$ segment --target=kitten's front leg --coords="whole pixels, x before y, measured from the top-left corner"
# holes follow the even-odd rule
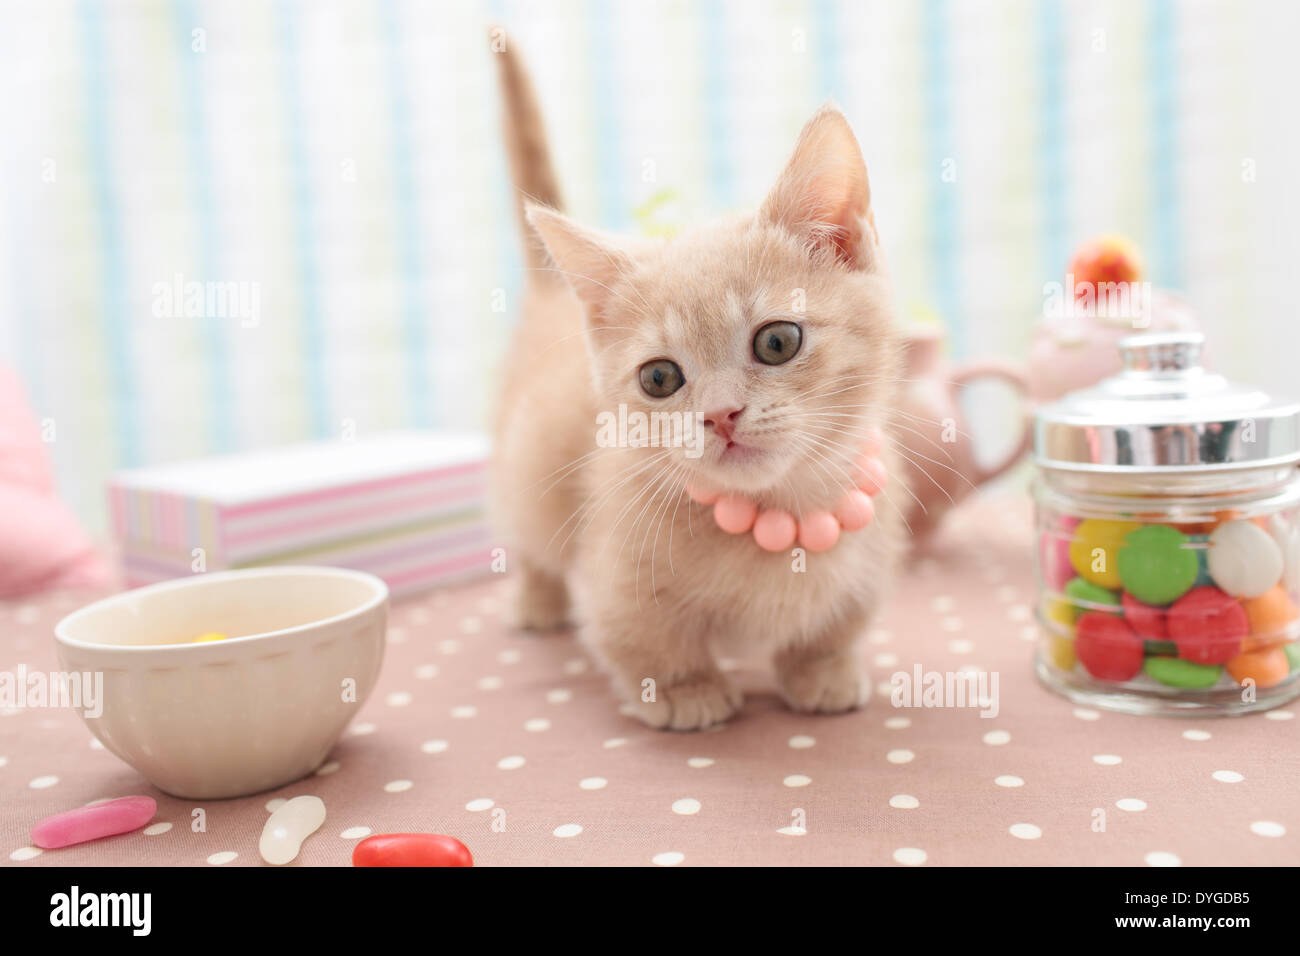
[[[619,693],[632,707],[636,716],[655,729],[699,730],[724,722],[740,708],[743,696],[718,668],[704,639],[696,636],[698,632],[656,619],[656,615],[646,615],[635,621],[605,622],[592,642],[604,659]]]
[[[839,713],[855,709],[865,704],[870,694],[870,687],[855,653],[857,640],[865,630],[869,615],[864,611],[849,615],[816,637],[784,647],[775,654],[774,664],[778,685],[785,700],[795,711],[815,713]]]

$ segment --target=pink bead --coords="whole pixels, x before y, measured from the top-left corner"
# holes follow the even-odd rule
[[[127,796],[75,809],[44,818],[33,827],[31,832],[33,845],[46,849],[55,849],[136,830],[146,825],[156,813],[156,800],[147,796]]]
[[[858,488],[869,495],[877,494],[884,489],[887,482],[887,475],[883,463],[876,457],[868,455],[863,457],[859,460],[855,483]]]
[[[691,484],[687,484],[686,489],[688,496],[698,503],[704,505],[710,505],[715,503],[719,496],[719,492],[705,490]]]
[[[764,510],[758,516],[753,528],[754,539],[762,549],[773,552],[783,551],[792,547],[797,537],[797,525],[793,515],[783,510]]]
[[[863,452],[867,455],[875,456],[883,449],[885,438],[883,430],[878,426],[872,425],[865,428],[862,444]]]
[[[840,524],[833,515],[827,512],[815,512],[801,518],[798,527],[798,541],[809,551],[817,552],[829,550],[836,544],[840,535]]]
[[[743,497],[734,495],[726,495],[717,499],[714,508],[715,523],[723,530],[732,534],[742,534],[747,532],[753,527],[757,513],[757,508],[753,501]]]
[[[837,504],[833,513],[836,519],[844,530],[852,532],[860,530],[870,525],[874,518],[874,505],[871,498],[863,491],[851,488]]]

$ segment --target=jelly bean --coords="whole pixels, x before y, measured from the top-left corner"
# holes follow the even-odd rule
[[[1076,625],[1075,653],[1089,674],[1098,679],[1109,681],[1125,681],[1135,677],[1142,667],[1144,658],[1144,643],[1122,618],[1109,613],[1087,612],[1080,616]]]
[[[1274,686],[1286,678],[1290,672],[1290,661],[1287,654],[1281,649],[1275,648],[1268,650],[1258,651],[1239,654],[1226,662],[1226,668],[1234,680],[1241,684],[1248,680],[1253,680],[1255,686],[1262,689]]]
[[[1280,643],[1288,638],[1288,629],[1300,616],[1300,610],[1281,586],[1277,586],[1257,597],[1244,599],[1241,603],[1249,621],[1250,637],[1247,643],[1255,645],[1245,647],[1249,651],[1267,645]]]
[[[326,815],[324,802],[316,796],[302,795],[289,800],[271,813],[264,826],[259,844],[259,851],[266,862],[277,865],[289,863],[297,857],[303,841],[323,825]]]
[[[55,849],[136,830],[146,825],[156,813],[156,800],[147,796],[127,796],[93,804],[46,817],[33,826],[31,833],[33,845],[45,849]]]
[[[1168,525],[1155,524],[1137,529],[1126,536],[1117,556],[1119,576],[1125,589],[1143,603],[1155,605],[1168,604],[1180,597],[1193,587],[1198,571],[1196,551],[1188,547],[1188,537]]]
[[[1279,583],[1283,572],[1283,557],[1281,549],[1272,536],[1252,522],[1238,519],[1221,525],[1209,536],[1208,570],[1216,585],[1225,592],[1236,597],[1258,597]]]
[[[1142,526],[1134,522],[1117,521],[1097,519],[1088,519],[1080,522],[1074,531],[1074,536],[1069,548],[1070,561],[1077,573],[1093,583],[1116,591],[1121,585],[1118,568],[1117,555],[1126,535]]]
[[[1152,657],[1145,660],[1143,669],[1152,679],[1169,686],[1185,689],[1203,689],[1211,687],[1219,681],[1223,671],[1223,667],[1195,663],[1177,658],[1159,657]]]
[[[215,632],[209,632],[194,638],[190,643],[199,643],[220,641],[228,639],[227,635]]]
[[[473,867],[473,859],[469,850],[459,841],[449,836],[425,833],[376,834],[363,840],[353,849],[352,861],[353,867]]]
[[[1105,611],[1113,614],[1106,608],[1120,608],[1120,597],[1116,592],[1099,586],[1081,577],[1076,577],[1067,583],[1064,590],[1065,595],[1071,599],[1075,611],[1074,615],[1076,619],[1081,614],[1088,611]]]
[[[1148,641],[1167,641],[1166,615],[1164,609],[1141,602],[1128,592],[1124,592],[1121,597],[1121,602],[1125,619],[1137,634]]]
[[[1240,603],[1219,589],[1211,587],[1201,587],[1194,589],[1171,606],[1166,615],[1166,625],[1169,637],[1178,645],[1180,658],[1203,664],[1222,664],[1239,653],[1249,629],[1248,619]]]

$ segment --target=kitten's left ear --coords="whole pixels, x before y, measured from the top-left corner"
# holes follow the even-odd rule
[[[838,260],[855,269],[871,269],[878,239],[870,203],[870,191],[865,164],[857,141],[844,115],[831,103],[818,111],[802,130],[791,159],[761,208],[760,217],[786,229],[805,241],[812,250],[831,252]]]

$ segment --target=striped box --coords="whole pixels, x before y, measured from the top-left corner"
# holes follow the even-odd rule
[[[322,564],[368,571],[386,580],[394,594],[409,593],[482,575],[490,571],[491,543],[485,512],[487,440],[483,435],[428,432],[398,432],[366,440],[321,442],[137,469],[116,474],[109,487],[109,505],[129,587],[199,572],[280,564]]]

